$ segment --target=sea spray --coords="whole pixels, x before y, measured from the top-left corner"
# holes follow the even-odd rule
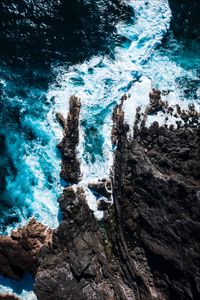
[[[82,105],[80,126],[81,136],[80,144],[78,148],[79,155],[81,162],[81,169],[84,182],[105,178],[109,176],[113,157],[111,140],[112,112],[114,107],[120,100],[121,96],[132,88],[134,89],[134,83],[138,81],[142,75],[142,70],[145,63],[151,56],[155,49],[161,42],[163,36],[169,28],[171,13],[167,2],[162,0],[158,1],[129,1],[128,4],[133,8],[135,15],[131,22],[127,23],[121,23],[117,25],[118,34],[125,38],[125,42],[115,49],[115,59],[108,56],[97,56],[79,65],[75,65],[69,68],[60,68],[58,80],[60,88],[52,86],[49,94],[55,98],[55,108],[58,102],[57,110],[66,115],[67,100],[74,94],[81,98]],[[130,42],[127,47],[127,40]],[[145,99],[145,104],[148,100],[149,99]]]

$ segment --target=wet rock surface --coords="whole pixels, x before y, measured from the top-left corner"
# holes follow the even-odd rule
[[[161,126],[156,122],[147,128],[144,122],[135,122],[134,129],[134,138],[130,138],[128,125],[124,123],[123,103],[128,98],[124,95],[121,102],[115,109],[113,113],[113,120],[112,141],[116,147],[113,167],[110,178],[89,184],[89,188],[102,195],[106,198],[112,197],[113,205],[103,205],[104,219],[98,222],[88,206],[88,200],[83,185],[73,185],[65,188],[59,202],[63,217],[59,227],[53,231],[52,240],[43,236],[43,243],[35,232],[38,242],[30,242],[29,230],[25,230],[25,239],[21,238],[23,230],[12,232],[11,237],[3,237],[3,245],[0,249],[4,259],[8,276],[15,278],[21,277],[19,271],[28,270],[35,274],[35,292],[39,300],[90,299],[155,300],[184,300],[188,299],[195,300],[200,298],[200,186],[200,170],[199,166],[200,148],[199,114],[193,109],[195,120],[182,126]],[[64,130],[64,138],[59,145],[62,155],[62,175],[65,180],[74,183],[80,182],[80,167],[77,158],[76,148],[79,141],[79,116],[81,107],[79,99],[73,96],[70,100],[70,107],[67,121],[60,114],[56,116]],[[6,255],[13,249],[11,245],[16,245],[15,250],[29,249],[27,260],[21,260],[19,264],[5,263],[5,246],[9,243],[9,250]],[[146,114],[156,114],[161,103],[160,93],[155,90],[150,93],[150,103],[146,110]]]
[[[42,247],[39,257],[39,266],[37,270],[35,286],[35,293],[39,299],[58,299],[92,299],[106,299],[134,299],[134,293],[123,280],[119,271],[119,267],[113,274],[112,265],[112,253],[109,251],[97,221],[94,216],[93,212],[88,205],[84,187],[73,185],[64,189],[63,194],[59,200],[60,206],[62,212],[63,220],[58,228],[53,234],[53,242],[51,247]],[[80,172],[76,150],[79,140],[79,124],[80,100],[73,96],[70,100],[70,107],[67,120],[63,119],[62,115],[57,115],[58,119],[64,130],[64,136],[63,141],[59,145],[62,155],[62,169],[61,176],[70,183],[76,183],[80,180],[79,176]],[[103,194],[110,195],[108,191],[112,184],[107,180],[103,180],[96,184],[91,184],[90,187]]]
[[[77,156],[77,151],[76,149],[79,143],[79,120],[80,110],[81,104],[79,99],[75,97],[71,97],[69,105],[69,113],[66,121],[61,114],[57,114],[57,118],[63,128],[64,132],[64,136],[62,141],[58,146],[61,152],[62,156],[62,164],[61,177],[66,181],[72,183],[77,183],[81,180],[80,167],[80,162]]]
[[[14,279],[20,279],[24,274],[24,272],[30,272],[35,275],[37,264],[37,256],[41,248],[45,244],[50,244],[52,236],[52,231],[49,227],[45,226],[38,222],[33,218],[27,225],[17,230],[13,230],[10,236],[0,236],[0,274],[10,277]]]
[[[182,108],[179,104],[170,105],[167,100],[163,100],[162,98],[170,94],[170,91],[161,91],[154,89],[149,93],[149,103],[146,108],[142,114],[140,106],[137,108],[135,120],[134,133],[136,136],[140,126],[142,128],[146,126],[148,116],[157,116],[157,114],[165,118],[164,126],[167,130],[168,128],[172,130],[175,128],[198,128],[200,124],[200,112],[196,110],[195,105],[190,103],[187,107]],[[162,140],[162,134],[159,139]],[[171,119],[171,124],[169,123]]]
[[[47,247],[43,247],[40,254],[39,265],[36,277],[35,293],[39,299],[61,299],[110,299],[134,299],[134,295],[130,289],[123,282],[119,273],[113,273],[109,264],[109,260],[104,248],[104,242],[97,223],[92,211],[89,208],[86,202],[84,191],[82,188],[73,189],[73,187],[69,187],[65,189],[60,201],[60,206],[62,210],[64,219],[61,223],[58,229],[54,232],[53,239],[53,244],[51,248]]]
[[[107,198],[109,198],[112,192],[111,182],[110,179],[103,179],[96,182],[92,182],[88,184],[88,186],[94,193],[98,194]]]

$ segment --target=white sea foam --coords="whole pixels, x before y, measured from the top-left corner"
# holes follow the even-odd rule
[[[33,291],[33,280],[31,276],[30,275],[26,275],[22,280],[17,281],[7,278],[2,277],[4,276],[0,276],[0,291],[1,295],[8,294],[13,294],[21,299],[26,300],[37,300],[37,298]]]
[[[82,107],[81,112],[81,121],[85,120],[88,127],[92,126],[96,128],[98,137],[103,139],[97,147],[98,139],[97,137],[90,146],[90,140],[85,145],[86,133],[83,123],[81,122],[81,138],[78,150],[81,161],[81,169],[84,181],[89,181],[109,176],[112,163],[112,145],[110,140],[112,119],[111,118],[113,108],[119,101],[122,95],[132,87],[134,82],[138,80],[142,71],[142,66],[149,58],[152,54],[156,46],[161,42],[163,35],[169,27],[171,13],[167,1],[162,0],[142,1],[134,1],[132,0],[127,3],[134,8],[135,14],[135,23],[131,25],[122,23],[117,25],[118,33],[130,40],[129,48],[125,45],[116,48],[114,61],[106,57],[94,57],[89,61],[87,61],[82,64],[73,66],[66,70],[60,70],[58,81],[61,89],[52,87],[50,94],[55,96],[55,108],[60,112],[65,113],[68,105],[67,102],[70,96],[74,94],[81,98]],[[139,93],[137,98],[139,102],[146,101],[145,96],[141,94],[141,98],[139,101]],[[134,102],[134,107],[130,109],[132,110],[137,106]],[[91,158],[95,155],[95,159]],[[141,87],[141,93],[143,92]]]
[[[150,92],[152,88],[152,84],[150,79],[146,77],[142,76],[140,80],[133,85],[129,91],[127,100],[123,102],[125,103],[123,105],[124,115],[124,119],[125,123],[129,125],[129,131],[128,135],[133,136],[133,128],[135,120],[136,113],[136,109],[140,106],[140,113],[144,113],[145,109],[149,102],[149,92]]]
[[[85,193],[87,202],[90,209],[94,212],[94,216],[99,220],[101,220],[103,217],[103,211],[98,210],[98,203],[96,198],[89,188],[86,185],[84,191]]]

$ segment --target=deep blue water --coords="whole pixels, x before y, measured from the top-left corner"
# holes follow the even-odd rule
[[[0,232],[6,234],[33,216],[44,223],[56,228],[59,222],[59,211],[57,199],[62,190],[59,174],[60,170],[60,158],[56,145],[62,137],[62,131],[56,121],[55,113],[59,111],[67,115],[69,98],[73,93],[80,97],[82,102],[79,153],[83,178],[83,183],[108,176],[112,162],[112,146],[110,138],[111,126],[111,117],[114,106],[118,103],[122,95],[139,81],[141,85],[140,94],[136,96],[143,100],[143,92],[150,85],[165,90],[170,90],[174,101],[179,100],[199,104],[200,88],[200,48],[199,35],[193,23],[196,17],[196,8],[192,18],[193,8],[190,4],[191,15],[184,32],[177,21],[183,17],[188,4],[187,0],[180,14],[177,1],[156,0],[146,1],[124,1],[125,5],[119,5],[119,1],[91,1],[82,1],[79,7],[76,0],[73,5],[63,1],[64,8],[55,0],[44,6],[45,1],[38,1],[38,5],[28,11],[29,15],[24,14],[26,6],[30,8],[33,2],[25,1],[2,1],[4,21],[1,25],[3,30],[0,70],[0,143],[0,205],[1,211]],[[31,280],[24,280],[18,286],[11,281],[0,278],[0,290],[4,291],[9,287],[24,299],[34,299]],[[91,195],[91,199],[95,202],[95,197]],[[11,17],[11,22],[6,21]],[[27,288],[25,282],[29,283]]]

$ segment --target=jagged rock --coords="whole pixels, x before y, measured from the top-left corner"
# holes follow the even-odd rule
[[[39,300],[89,299],[152,300],[193,300],[200,299],[200,220],[200,166],[199,159],[200,147],[199,114],[195,125],[176,129],[172,126],[159,126],[158,122],[154,122],[149,128],[145,127],[145,122],[138,127],[133,140],[127,137],[128,127],[124,122],[123,103],[126,99],[124,95],[121,103],[114,109],[113,120],[112,140],[116,147],[110,187],[112,188],[113,208],[109,207],[105,212],[105,217],[99,226],[87,204],[84,191],[81,187],[66,187],[60,200],[60,205],[63,215],[63,220],[58,229],[54,231],[52,245],[43,247],[39,256],[39,266],[36,276],[35,291]],[[154,91],[154,95],[150,95],[152,99],[157,101],[161,94]]]
[[[37,263],[37,256],[42,246],[51,243],[52,231],[49,227],[45,226],[38,222],[33,218],[28,224],[23,227],[18,229],[11,232],[11,236],[0,236],[0,274],[10,277],[14,279],[19,279],[23,276],[24,272],[28,271],[35,275]]]
[[[178,105],[179,104],[170,106],[168,102],[162,100],[161,95],[165,95],[165,93],[161,93],[161,91],[154,89],[149,93],[149,104],[146,106],[145,113],[139,113],[140,109],[138,107],[136,110],[135,119],[134,130],[135,134],[137,134],[139,130],[138,126],[140,122],[140,128],[144,129],[148,115],[155,115],[159,112],[164,112],[166,116],[164,121],[168,121],[171,116],[176,119],[178,118],[180,119],[175,121],[176,125],[177,123],[177,128],[181,128],[181,127],[185,128],[190,127],[196,128],[200,123],[200,113],[195,109],[195,105],[194,104],[190,104],[188,105],[188,109],[180,109],[182,108]],[[171,129],[172,129],[174,125],[170,125]],[[141,117],[143,114],[143,120]]]
[[[150,101],[149,106],[148,105],[145,112],[148,116],[148,114],[152,114],[157,112],[159,111],[163,111],[164,113],[167,108],[167,103],[163,102],[161,98],[161,91],[154,89],[149,93],[149,97]]]
[[[184,159],[187,159],[189,156],[190,152],[190,148],[189,148],[183,147],[185,148],[181,148],[179,152],[179,156]]]
[[[200,189],[200,172],[199,163],[200,143],[198,126],[185,129],[178,129],[161,127],[155,122],[148,128],[144,127],[138,130],[134,141],[126,140],[126,129],[121,119],[119,124],[114,124],[117,134],[117,147],[115,157],[113,188],[115,211],[114,217],[117,221],[116,236],[114,240],[118,248],[118,255],[121,259],[121,266],[129,284],[135,282],[139,290],[139,296],[135,299],[149,299],[153,296],[157,299],[178,300],[191,299],[200,299],[200,251],[200,204],[198,196]],[[131,234],[131,227],[133,223],[135,209],[137,209],[138,215],[133,234]],[[196,162],[197,168],[194,173],[192,167]],[[139,254],[138,249],[142,249],[143,255]],[[127,190],[131,191],[127,198]],[[135,274],[135,279],[132,275],[133,270]],[[124,180],[128,174],[128,181]]]
[[[112,192],[111,183],[110,179],[102,179],[97,182],[93,182],[88,184],[88,187],[92,190],[98,194],[103,195],[101,196],[107,197],[109,198]]]
[[[81,104],[79,99],[75,97],[70,97],[69,110],[67,121],[61,114],[57,114],[57,117],[64,130],[64,136],[62,142],[58,146],[61,152],[62,156],[62,165],[61,176],[65,181],[73,183],[78,183],[81,177],[80,172],[80,163],[77,157],[77,153],[76,149],[79,143],[79,120],[80,110]]]
[[[74,300],[81,299],[101,300],[128,299],[134,299],[134,294],[122,280],[119,273],[113,274],[108,262],[104,248],[104,243],[96,220],[92,212],[87,205],[83,188],[79,188],[75,191],[72,187],[64,188],[63,194],[60,200],[60,206],[63,213],[63,220],[57,230],[55,230],[53,237],[53,245],[50,247],[43,247],[39,259],[39,267],[37,271],[36,278],[35,292],[39,300],[59,300],[70,299]],[[128,293],[132,296],[128,298]]]
[[[98,199],[98,201],[97,206],[99,211],[106,211],[112,203],[111,200],[105,197],[102,197]]]

